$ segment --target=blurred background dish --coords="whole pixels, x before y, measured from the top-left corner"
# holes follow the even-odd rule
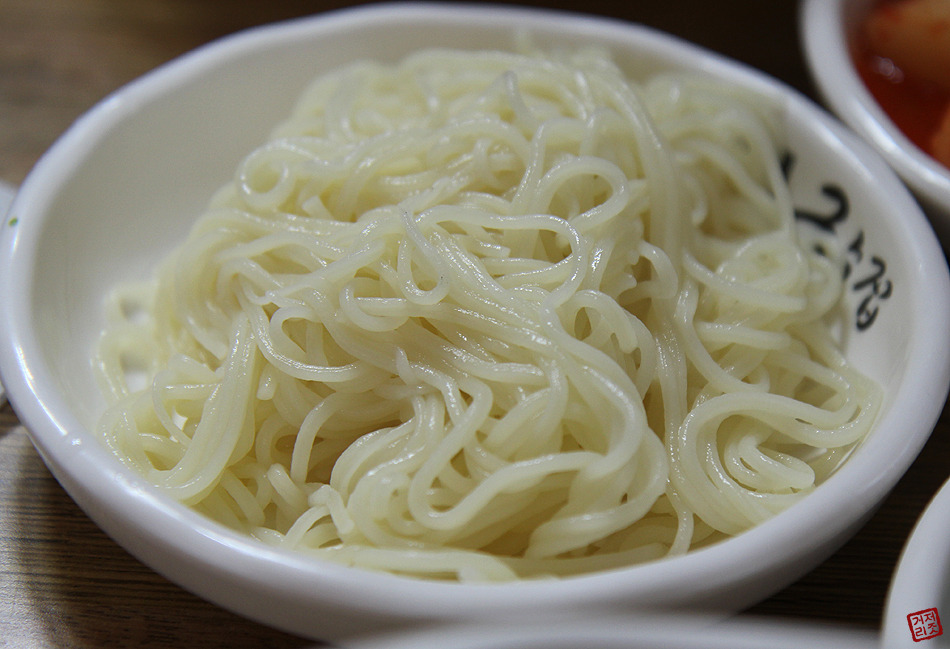
[[[950,57],[950,39],[940,36],[950,13],[950,4],[943,0],[913,0],[906,2],[871,0],[805,0],[802,4],[801,28],[804,51],[809,68],[824,102],[847,124],[876,148],[912,189],[945,241],[950,230],[950,148],[950,80],[939,82],[932,80],[950,77],[937,52],[946,51],[945,57]]]

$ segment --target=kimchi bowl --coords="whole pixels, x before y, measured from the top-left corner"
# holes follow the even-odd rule
[[[826,105],[850,127],[878,151],[911,189],[931,219],[941,238],[945,240],[950,221],[950,168],[936,159],[908,134],[865,82],[856,63],[857,47],[874,7],[880,3],[873,0],[808,0],[801,5],[801,30],[804,53],[813,78]],[[914,41],[924,44],[931,43],[926,35],[928,10],[913,11],[923,16],[904,23],[912,26],[912,31],[901,37],[902,41]],[[893,71],[894,61],[883,55],[878,56],[878,65],[887,66],[899,81],[904,73]],[[888,93],[900,93],[902,85],[879,81]],[[912,104],[917,101],[915,94],[901,100],[894,94],[888,101]]]

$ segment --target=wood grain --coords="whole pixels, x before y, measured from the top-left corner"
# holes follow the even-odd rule
[[[59,648],[137,647],[284,648],[313,646],[309,642],[239,618],[176,587],[132,558],[91,523],[47,472],[10,405],[0,408],[0,647]],[[346,2],[183,0],[0,0],[0,179],[19,184],[42,153],[82,112],[123,84],[191,48],[241,28],[351,4]],[[868,524],[834,556],[804,578],[750,610],[749,614],[827,621],[869,629],[879,628],[887,588],[901,548],[921,511],[948,474],[950,464],[949,417],[945,414],[917,462]],[[661,3],[645,0],[626,2],[621,10],[606,2],[548,2],[546,6],[604,14],[655,26],[754,65],[808,94],[813,91],[798,47],[795,0],[726,0],[670,0]]]

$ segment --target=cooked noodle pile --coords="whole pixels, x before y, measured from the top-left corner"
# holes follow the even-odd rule
[[[840,268],[800,244],[767,109],[709,80],[665,75],[634,85],[604,56],[588,52],[559,55],[422,51],[393,66],[362,62],[317,79],[269,142],[249,155],[151,283],[118,293],[98,359],[111,404],[101,421],[101,435],[117,455],[170,495],[223,523],[270,543],[363,567],[439,579],[500,580],[589,572],[681,553],[747,529],[801,499],[830,473],[868,430],[879,402],[878,388],[846,364],[831,333],[841,294]]]

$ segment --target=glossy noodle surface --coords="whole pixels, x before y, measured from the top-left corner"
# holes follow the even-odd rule
[[[395,65],[360,62],[316,79],[271,140],[249,155],[150,283],[117,290],[97,362],[111,406],[101,420],[100,434],[119,457],[175,498],[264,542],[367,568],[438,579],[505,580],[586,573],[678,554],[750,528],[805,496],[840,463],[871,426],[880,398],[877,387],[847,365],[832,334],[840,325],[841,268],[800,242],[781,165],[781,133],[771,107],[713,80],[673,75],[631,82],[601,52],[519,53],[421,50]]]

